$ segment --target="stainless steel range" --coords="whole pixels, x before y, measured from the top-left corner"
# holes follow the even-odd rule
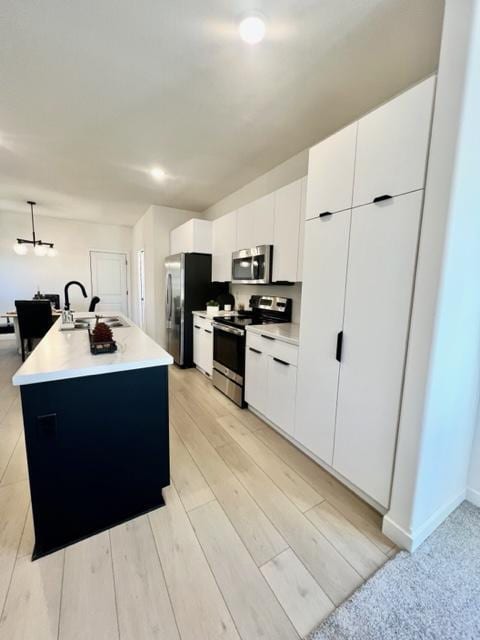
[[[245,404],[244,399],[245,353],[246,326],[251,325],[290,322],[291,316],[292,302],[290,298],[254,295],[250,299],[251,311],[241,312],[234,312],[230,315],[214,318],[213,326],[214,330],[213,351],[213,373],[212,377],[213,385],[242,408]]]

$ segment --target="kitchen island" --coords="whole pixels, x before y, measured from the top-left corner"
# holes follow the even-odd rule
[[[85,329],[62,331],[58,320],[13,377],[13,385],[20,386],[35,536],[34,559],[49,553],[163,505],[162,489],[169,484],[169,458],[168,367],[173,361],[171,356],[136,326],[119,314],[115,314],[124,326],[113,329],[118,348],[115,353],[96,355],[90,353],[88,333]],[[94,314],[75,314],[76,318],[92,318]]]

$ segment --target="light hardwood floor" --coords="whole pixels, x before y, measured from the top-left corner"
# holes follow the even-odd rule
[[[34,538],[31,514],[19,392],[9,382],[20,361],[11,342],[3,341],[0,350],[0,640],[276,640],[302,638],[392,555],[395,547],[380,531],[380,516],[252,413],[238,409],[195,370],[170,369],[171,462],[172,485],[164,491],[167,506],[32,563],[30,557]]]

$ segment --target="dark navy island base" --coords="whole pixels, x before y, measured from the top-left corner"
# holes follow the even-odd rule
[[[21,393],[35,537],[33,560],[164,505],[162,489],[169,484],[168,366],[151,367],[21,386]]]

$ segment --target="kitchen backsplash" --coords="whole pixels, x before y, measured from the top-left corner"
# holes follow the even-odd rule
[[[300,282],[293,285],[252,285],[230,284],[230,292],[235,296],[235,305],[238,309],[239,304],[243,304],[247,309],[249,306],[249,300],[252,295],[267,295],[288,297],[292,299],[292,321],[296,323],[300,323],[300,314],[301,296],[302,286]]]

